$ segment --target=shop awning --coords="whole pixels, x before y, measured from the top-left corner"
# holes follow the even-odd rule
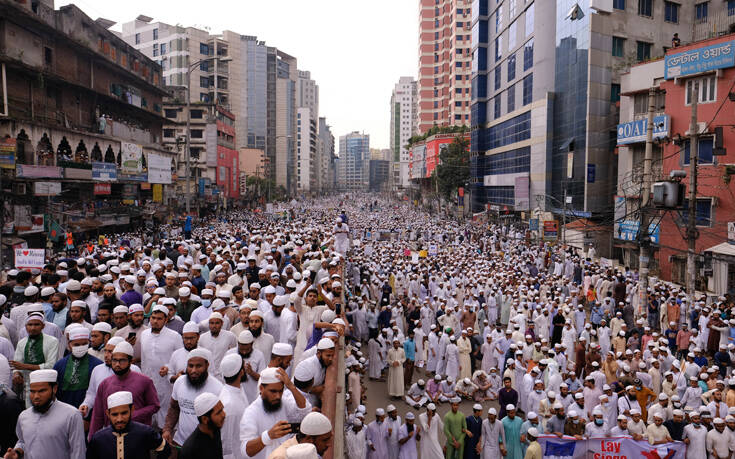
[[[735,257],[735,244],[731,244],[727,242],[724,242],[709,248],[704,251],[707,252],[711,252],[723,255],[726,255]]]

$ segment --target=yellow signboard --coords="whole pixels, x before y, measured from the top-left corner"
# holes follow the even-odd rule
[[[153,184],[152,187],[153,201],[156,202],[162,202],[163,198],[162,194],[163,194],[162,184]]]

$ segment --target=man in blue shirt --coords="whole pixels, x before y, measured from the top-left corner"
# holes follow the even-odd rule
[[[403,343],[403,347],[406,359],[404,366],[404,384],[410,386],[411,384],[413,374],[415,358],[415,353],[416,347],[414,339],[414,330],[410,330],[408,333],[408,337]]]

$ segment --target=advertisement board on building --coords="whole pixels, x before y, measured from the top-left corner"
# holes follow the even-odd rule
[[[614,229],[616,239],[627,241],[637,241],[641,222],[632,220],[620,220],[615,222]],[[660,227],[657,223],[651,223],[649,226],[649,235],[652,243],[657,244],[659,243]]]
[[[117,172],[116,163],[92,162],[92,180],[97,181],[113,182],[117,180]]]
[[[31,214],[30,217],[29,223],[23,223],[23,226],[19,226],[17,222],[15,228],[18,235],[37,233],[44,232],[44,226],[45,218],[44,214]]]
[[[665,55],[665,79],[669,79],[702,73],[718,69],[727,68],[735,66],[735,40],[731,40],[695,49],[683,50],[680,52]]]
[[[153,153],[148,153],[147,155],[148,163],[147,161],[148,171],[148,182],[154,184],[172,184],[171,158],[169,157]]]
[[[539,227],[539,220],[538,218],[534,218],[529,220],[529,230],[532,231],[538,231]]]
[[[36,268],[41,269],[45,266],[45,253],[44,249],[15,248],[14,252],[15,258],[15,268],[20,269],[32,269]]]
[[[551,220],[549,221],[543,221],[543,235],[545,240],[554,240],[558,239],[558,220]]]
[[[16,178],[62,178],[62,168],[54,166],[42,166],[26,165],[16,164]]]
[[[163,185],[161,184],[154,184],[152,185],[152,189],[153,201],[156,202],[163,202]]]
[[[516,177],[514,186],[515,204],[514,206],[516,211],[525,211],[529,210],[529,176],[524,176],[522,177]]]
[[[0,169],[15,169],[15,159],[17,148],[17,143],[16,139],[9,137],[4,138],[0,139]]]
[[[647,133],[647,118],[637,120],[618,124],[617,129],[617,145],[623,145],[635,143],[641,143],[646,141]],[[653,118],[653,139],[664,138],[669,135],[669,131],[670,119],[669,115],[660,115]]]
[[[111,184],[107,183],[98,183],[94,184],[94,194],[97,195],[110,195],[111,193]]]
[[[143,151],[141,145],[125,142],[121,142],[121,172],[127,174],[140,174],[142,171],[142,157]]]
[[[57,196],[61,194],[61,182],[33,182],[33,190],[35,196]]]

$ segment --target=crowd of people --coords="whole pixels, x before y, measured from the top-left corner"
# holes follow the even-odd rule
[[[325,392],[327,371],[335,364],[340,338],[347,330],[342,287],[346,258],[347,225],[335,224],[337,210],[328,213],[322,205],[306,208],[297,217],[289,220],[278,216],[240,211],[187,228],[156,244],[142,242],[151,239],[147,234],[121,234],[95,240],[52,256],[42,268],[3,271],[0,287],[0,447],[5,458],[121,458],[125,457],[232,458],[318,458],[332,445],[333,422],[323,410],[324,396],[335,398],[334,392]]]

